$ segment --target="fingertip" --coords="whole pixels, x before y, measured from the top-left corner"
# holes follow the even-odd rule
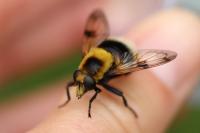
[[[116,104],[111,104],[111,100],[109,103],[110,98],[106,96],[98,96],[98,97],[94,103],[93,102],[91,116],[88,117],[87,111],[88,107],[88,102],[91,96],[91,92],[87,94],[79,100],[76,100],[72,91],[73,98],[72,99],[67,105],[60,109],[56,109],[47,119],[38,125],[33,129],[28,132],[33,133],[40,133],[44,132],[53,133],[57,132],[61,133],[68,132],[74,132],[78,133],[87,132],[87,133],[102,132],[106,133],[113,132],[133,132],[139,133],[138,128],[136,125],[130,118],[132,114],[128,114],[130,115],[128,119],[127,118],[127,114],[124,114],[124,117],[120,116],[119,118],[118,113],[123,114],[123,107],[122,105],[122,110],[117,111]],[[125,113],[126,111],[128,112],[129,111],[125,109]]]
[[[144,20],[144,22],[133,28],[127,36],[133,40],[134,40],[138,48],[159,49],[163,49],[175,51],[178,55],[176,59],[169,63],[165,65],[158,67],[152,69],[159,78],[169,87],[174,90],[180,87],[182,83],[186,81],[188,77],[192,76],[199,71],[198,67],[200,63],[199,59],[200,57],[200,53],[198,52],[200,40],[199,36],[200,32],[200,21],[199,17],[190,11],[185,10],[180,8],[175,8],[170,10],[166,10],[155,14]]]

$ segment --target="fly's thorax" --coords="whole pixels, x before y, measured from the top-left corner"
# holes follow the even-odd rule
[[[106,50],[102,48],[94,48],[90,50],[89,53],[86,54],[82,60],[79,66],[79,68],[80,70],[85,71],[91,75],[92,75],[95,80],[97,81],[103,78],[104,74],[109,70],[112,65],[114,60],[112,54]]]

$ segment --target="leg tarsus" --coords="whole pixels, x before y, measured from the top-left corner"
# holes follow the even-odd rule
[[[123,102],[125,106],[126,107],[134,114],[137,119],[138,117],[138,115],[134,109],[129,106],[127,101],[122,92],[122,96],[121,96],[123,100]]]
[[[101,83],[100,85],[101,85],[107,90],[117,95],[118,96],[122,97],[123,102],[125,107],[126,107],[133,113],[136,118],[138,117],[138,116],[135,110],[129,106],[129,105],[124,95],[123,96],[123,92],[105,83]]]
[[[70,81],[67,85],[66,87],[67,99],[63,104],[59,105],[59,108],[63,107],[67,104],[69,104],[67,103],[71,100],[70,91],[69,92],[70,87],[74,85],[74,81]]]
[[[91,107],[92,103],[96,98],[96,97],[98,94],[99,93],[102,91],[100,89],[96,87],[95,89],[95,93],[92,97],[89,102],[88,115],[89,118],[91,118]]]

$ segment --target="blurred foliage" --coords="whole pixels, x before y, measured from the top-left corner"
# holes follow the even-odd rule
[[[0,102],[11,100],[14,97],[18,96],[22,96],[26,93],[36,90],[41,86],[47,84],[58,81],[65,78],[75,70],[80,62],[81,56],[82,55],[77,55],[70,57],[72,58],[65,58],[58,61],[54,64],[48,66],[36,72],[31,73],[25,76],[13,81],[8,84],[5,84],[0,90]],[[200,126],[198,125],[200,120],[200,108],[195,107],[191,107],[188,113],[175,121],[168,130],[167,133],[200,133]]]
[[[80,59],[81,55],[79,55],[75,54],[77,55],[70,57],[72,58],[66,58],[59,60],[61,61],[56,61],[56,63],[51,65],[49,65],[41,70],[36,71],[38,72],[33,72],[25,76],[21,77],[2,86],[1,85],[0,94],[0,102],[11,100],[15,97],[17,96],[21,96],[28,92],[39,89],[40,87],[41,86],[50,83],[58,81],[66,77],[74,71],[77,67],[80,61]]]
[[[168,131],[166,132],[169,133],[200,133],[200,128],[199,124],[200,118],[200,107],[196,107],[192,106],[194,107],[190,107],[188,113],[183,116],[179,117],[175,122],[171,124],[171,129],[170,127]]]

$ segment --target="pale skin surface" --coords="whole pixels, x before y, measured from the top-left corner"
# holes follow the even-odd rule
[[[199,72],[200,59],[200,36],[200,22],[199,18],[190,12],[182,9],[170,9],[172,10],[160,12],[147,18],[137,25],[131,28],[128,33],[124,36],[128,39],[135,42],[139,48],[145,48],[168,49],[178,52],[178,57],[172,62],[164,66],[153,69],[153,71],[142,71],[134,73],[127,77],[123,77],[115,80],[110,83],[117,88],[120,88],[124,93],[130,105],[138,112],[139,118],[137,119],[124,107],[120,98],[109,93],[102,89],[103,93],[98,96],[92,107],[92,119],[87,118],[88,101],[94,92],[87,93],[79,102],[75,98],[75,91],[71,90],[72,100],[68,105],[61,109],[57,109],[58,104],[63,103],[66,96],[64,90],[65,82],[52,85],[47,87],[54,89],[47,92],[45,91],[18,102],[1,107],[0,112],[0,128],[1,132],[22,132],[28,129],[30,133],[42,133],[46,132],[51,133],[81,133],[85,132],[90,133],[98,132],[111,133],[130,133],[135,133],[139,132],[148,133],[159,133],[165,130],[185,101],[189,97]],[[0,66],[1,73],[0,78],[2,83],[11,77],[34,69],[51,60],[70,53],[78,46],[68,44],[80,44],[82,30],[87,15],[95,8],[97,3],[90,7],[86,4],[81,6],[82,10],[74,11],[74,8],[67,8],[64,15],[51,14],[50,20],[45,18],[45,14],[40,14],[44,8],[37,9],[18,14],[21,19],[16,19],[16,11],[23,11],[29,9],[23,9],[23,4],[15,7],[12,1],[9,8],[2,9],[2,19],[0,22],[1,30],[0,61],[3,66]],[[56,2],[51,1],[43,4],[56,9]],[[30,16],[35,21],[28,22]],[[73,26],[75,22],[79,22],[80,25]],[[9,41],[15,39],[15,45]],[[13,19],[12,23],[7,23],[11,21],[9,17]],[[39,17],[43,18],[43,20],[35,19]],[[61,96],[64,98],[59,102]],[[81,14],[80,18],[75,17]],[[33,124],[36,128],[32,129]]]

